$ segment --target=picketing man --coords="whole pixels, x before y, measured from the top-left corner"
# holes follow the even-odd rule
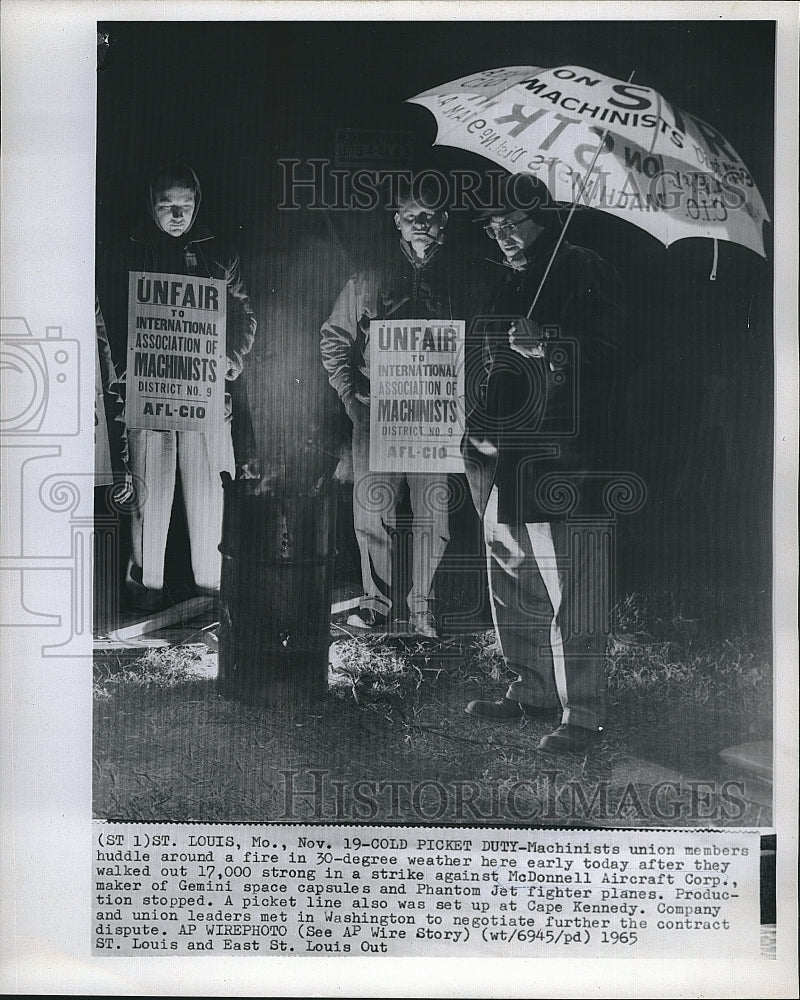
[[[354,526],[360,554],[363,593],[359,611],[347,621],[355,627],[386,629],[392,602],[392,531],[396,523],[396,509],[406,484],[412,511],[412,580],[407,602],[413,631],[430,638],[438,638],[434,604],[433,580],[449,540],[446,474],[430,472],[370,472],[370,321],[378,319],[457,319],[463,283],[457,280],[445,241],[448,213],[440,203],[441,189],[432,176],[421,174],[399,185],[393,219],[400,238],[391,253],[348,279],[321,329],[321,352],[323,364],[352,424],[352,451],[354,482]]]
[[[617,273],[594,252],[560,240],[562,219],[541,183],[529,175],[511,175],[503,185],[492,209],[479,220],[502,254],[502,272],[482,326],[478,370],[467,374],[467,429],[462,448],[470,491],[483,524],[493,619],[505,664],[516,676],[501,700],[472,700],[465,710],[474,717],[501,722],[531,717],[561,722],[538,745],[551,752],[582,752],[602,737],[605,721],[605,653],[608,625],[596,626],[598,608],[607,604],[608,575],[598,571],[591,546],[579,543],[566,518],[572,505],[559,502],[573,495],[583,518],[597,516],[598,494],[607,460],[611,416],[623,359],[621,348],[625,319]],[[526,317],[540,289],[531,318]]]
[[[118,371],[126,368],[128,274],[139,271],[223,279],[227,289],[225,398],[224,419],[205,430],[161,430],[127,427],[130,468],[137,495],[131,514],[131,547],[125,581],[132,605],[152,610],[164,606],[164,571],[165,553],[178,472],[187,526],[194,583],[197,593],[215,595],[220,585],[221,565],[220,544],[223,504],[221,472],[247,474],[257,460],[244,382],[237,386],[258,325],[241,274],[239,256],[232,246],[216,237],[198,218],[201,202],[201,185],[192,167],[176,162],[158,170],[150,181],[147,196],[147,216],[129,238],[125,247],[105,260],[99,282],[111,303],[105,314]],[[238,441],[234,442],[231,429],[233,421],[246,428]]]

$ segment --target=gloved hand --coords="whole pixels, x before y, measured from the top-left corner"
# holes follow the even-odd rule
[[[541,327],[535,320],[520,317],[514,320],[509,329],[509,345],[512,350],[524,357],[533,358],[545,358],[544,339]]]
[[[236,479],[251,479],[255,480],[261,478],[260,466],[257,458],[251,458],[250,460],[238,466],[236,470]]]
[[[130,501],[134,498],[134,490],[132,474],[128,471],[125,471],[123,482],[115,483],[112,490],[112,496],[115,503],[120,504],[126,503]]]

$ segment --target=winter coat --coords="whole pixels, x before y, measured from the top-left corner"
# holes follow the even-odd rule
[[[544,232],[526,252],[524,270],[506,265],[486,316],[476,327],[480,345],[467,372],[467,429],[462,448],[469,484],[478,513],[482,516],[492,487],[498,487],[498,516],[502,523],[557,521],[576,513],[594,517],[601,513],[602,472],[609,471],[608,447],[624,364],[623,341],[625,318],[617,273],[594,252],[563,242],[558,250],[533,313],[545,339],[544,357],[525,357],[509,348],[508,329],[515,318],[526,317],[552,254],[558,234]],[[561,504],[568,490],[575,491],[575,503]]]
[[[226,354],[229,366],[226,376],[226,410],[232,411],[232,434],[237,466],[252,463],[256,456],[256,447],[245,382],[239,379],[244,367],[244,362],[253,345],[257,322],[242,278],[238,253],[232,245],[214,235],[198,218],[201,196],[198,182],[194,215],[190,229],[175,238],[162,232],[155,220],[152,185],[150,192],[149,216],[138,226],[123,245],[100,257],[98,268],[98,291],[107,327],[112,356],[123,385],[127,365],[128,275],[130,271],[147,271],[208,277],[225,280],[227,289],[226,320]]]
[[[242,372],[245,357],[251,350],[257,326],[257,321],[242,279],[238,254],[231,245],[217,238],[200,222],[195,222],[187,233],[177,238],[168,237],[159,230],[153,221],[147,220],[131,234],[125,246],[114,253],[111,259],[105,262],[100,291],[106,300],[101,302],[108,327],[112,353],[118,370],[125,370],[127,359],[127,314],[128,272],[145,271],[191,275],[225,280],[227,288],[226,353],[231,365],[226,379],[236,379]]]
[[[394,252],[374,268],[354,274],[349,278],[321,329],[321,356],[332,386],[347,409],[355,399],[368,404],[370,395],[369,348],[369,326],[372,319],[466,319],[465,313],[457,311],[464,299],[463,290],[448,261],[448,252],[442,244],[435,244],[420,262],[406,242],[401,240]]]

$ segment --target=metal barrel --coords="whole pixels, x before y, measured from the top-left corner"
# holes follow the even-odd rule
[[[282,709],[305,706],[324,696],[327,690],[335,507],[330,494],[279,496],[257,493],[251,480],[234,481],[223,475],[224,508],[221,544],[222,564],[220,602],[218,691],[225,697],[249,704]]]

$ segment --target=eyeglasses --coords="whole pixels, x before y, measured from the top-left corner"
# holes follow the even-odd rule
[[[518,223],[512,222],[498,224],[488,223],[483,226],[484,230],[488,237],[495,240],[499,240],[503,238],[516,236],[518,233]]]

